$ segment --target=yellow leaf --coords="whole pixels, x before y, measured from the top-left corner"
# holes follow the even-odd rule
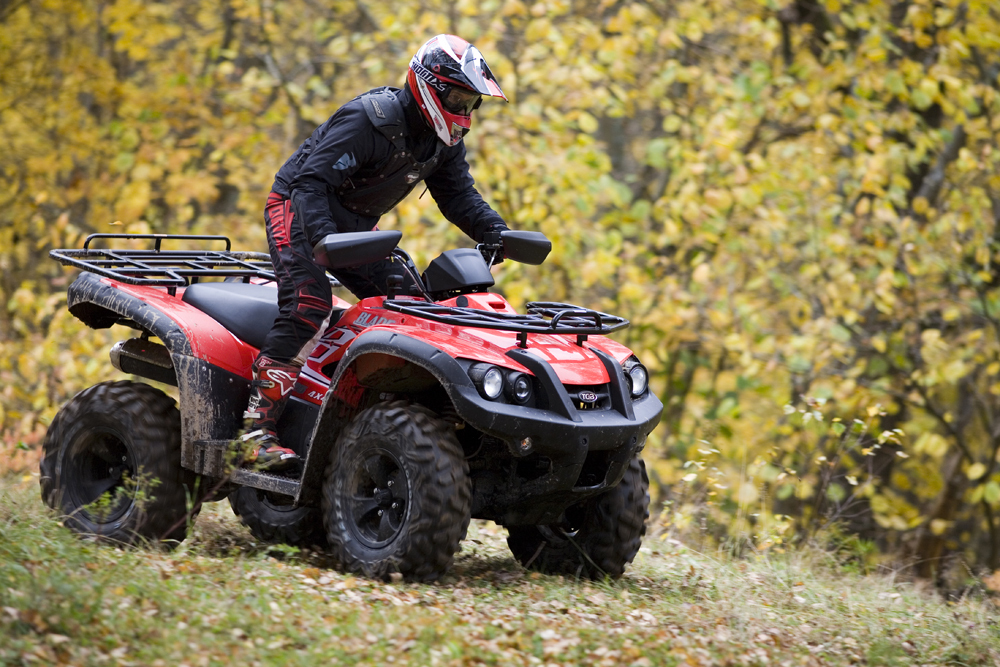
[[[737,497],[738,502],[745,505],[755,503],[759,498],[759,492],[756,484],[749,482],[745,482],[740,485]]]
[[[923,452],[933,457],[938,458],[942,457],[947,452],[948,446],[947,440],[942,436],[933,432],[927,431],[920,435],[914,444],[914,451],[918,452]]]
[[[986,471],[986,466],[983,464],[978,462],[969,466],[966,472],[967,477],[971,480],[975,480],[981,477]]]
[[[792,102],[796,107],[803,108],[810,106],[811,101],[810,97],[802,91],[796,91],[792,96]]]
[[[940,535],[944,533],[948,528],[952,522],[940,519],[935,519],[931,521],[930,526],[931,532],[935,535]]]
[[[990,575],[983,578],[983,582],[986,587],[990,590],[995,591],[1000,591],[1000,570],[996,570]]]
[[[662,126],[665,132],[672,133],[677,132],[680,128],[682,124],[682,119],[676,115],[669,115],[663,120]]]
[[[598,122],[592,115],[586,112],[580,112],[577,120],[581,130],[588,133],[594,133],[598,128]]]

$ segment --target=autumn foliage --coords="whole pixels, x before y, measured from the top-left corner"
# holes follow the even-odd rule
[[[261,208],[275,170],[303,137],[343,102],[376,85],[400,85],[410,54],[435,32],[458,32],[482,49],[512,102],[483,104],[468,140],[479,188],[512,227],[546,232],[556,249],[542,268],[504,264],[499,286],[516,304],[535,298],[578,302],[627,316],[634,324],[622,337],[648,365],[666,413],[646,452],[670,528],[701,531],[724,544],[768,548],[831,528],[862,536],[931,577],[955,561],[990,570],[1000,568],[1000,271],[1000,151],[1000,11],[990,0],[867,2],[815,0],[538,1],[314,2],[9,0],[0,3],[0,411],[7,452],[28,447],[68,396],[113,374],[106,352],[116,333],[87,331],[64,310],[68,273],[45,257],[51,247],[77,247],[87,233],[119,230],[227,234],[243,249],[264,249]],[[418,192],[385,218],[382,226],[399,228],[418,265],[463,239]]]

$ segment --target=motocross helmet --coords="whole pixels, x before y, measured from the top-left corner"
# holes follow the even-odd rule
[[[471,128],[471,112],[480,106],[483,95],[507,99],[479,50],[465,40],[453,35],[440,34],[427,41],[411,60],[407,77],[407,84],[425,118],[443,143],[449,146],[457,145]]]

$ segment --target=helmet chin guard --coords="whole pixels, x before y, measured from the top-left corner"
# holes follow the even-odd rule
[[[481,53],[465,40],[453,35],[440,34],[427,41],[411,60],[407,77],[407,82],[422,113],[441,141],[450,147],[460,143],[471,127],[471,114],[481,101],[481,96],[501,97],[507,99]]]

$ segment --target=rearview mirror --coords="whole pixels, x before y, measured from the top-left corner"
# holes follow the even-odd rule
[[[329,269],[349,268],[371,263],[388,257],[397,246],[402,236],[401,231],[376,231],[329,234],[314,246],[314,259],[320,265]]]
[[[538,265],[544,262],[552,247],[551,241],[541,232],[513,230],[501,231],[504,257],[517,262],[532,265]]]

